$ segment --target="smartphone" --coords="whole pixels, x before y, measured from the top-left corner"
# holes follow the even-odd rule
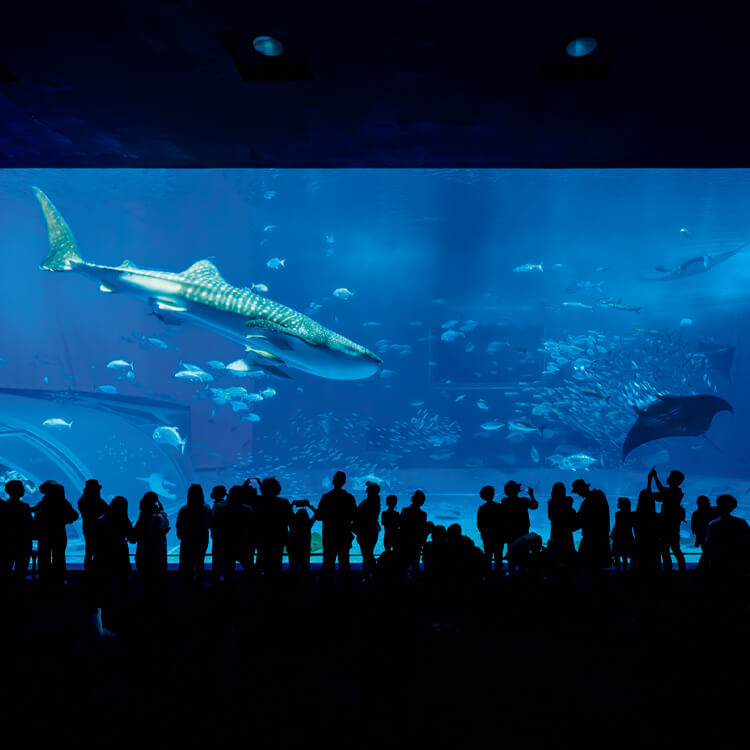
[[[524,484],[521,484],[520,486],[520,490],[524,492],[528,491],[530,488],[530,487]]]

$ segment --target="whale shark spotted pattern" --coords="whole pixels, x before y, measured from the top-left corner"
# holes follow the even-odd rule
[[[243,345],[262,366],[264,360],[289,366],[321,377],[333,379],[361,379],[375,374],[382,366],[380,358],[366,348],[327,328],[300,312],[243,288],[236,287],[225,281],[214,264],[207,260],[200,260],[181,273],[142,269],[127,259],[118,266],[106,266],[86,262],[81,258],[73,235],[64,219],[42,190],[34,187],[34,192],[42,208],[48,228],[50,252],[40,266],[43,270],[80,272],[97,280],[101,291],[108,293],[127,293],[145,300],[160,310],[191,321]]]

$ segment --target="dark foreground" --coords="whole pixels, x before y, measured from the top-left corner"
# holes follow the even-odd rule
[[[527,746],[562,747],[727,746],[747,733],[750,613],[746,589],[723,594],[705,586],[691,570],[685,579],[675,574],[646,583],[608,574],[599,582],[585,576],[557,583],[505,578],[437,592],[424,580],[385,585],[353,579],[351,583],[283,579],[278,585],[243,581],[232,586],[186,585],[170,571],[163,604],[154,612],[136,604],[105,624],[118,630],[117,637],[98,639],[91,620],[83,574],[73,573],[61,591],[44,595],[35,581],[5,601],[2,623],[2,700],[5,747],[112,746],[270,747],[311,746],[382,747],[406,743],[416,747]],[[134,581],[130,599],[139,601]]]

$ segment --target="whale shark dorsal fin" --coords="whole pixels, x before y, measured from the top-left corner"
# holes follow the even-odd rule
[[[203,259],[197,262],[180,274],[184,278],[193,281],[206,281],[210,280],[219,281],[224,281],[217,267],[208,260]]]
[[[137,270],[138,268],[135,263],[128,259],[125,259],[120,265],[121,270],[122,269],[135,269]]]

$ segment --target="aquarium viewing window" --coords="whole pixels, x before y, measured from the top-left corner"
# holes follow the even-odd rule
[[[106,499],[126,491],[134,515],[142,492],[152,488],[168,500],[173,519],[190,482],[231,485],[251,476],[277,476],[287,498],[317,501],[337,469],[347,471],[349,488],[361,501],[367,481],[376,481],[404,507],[416,487],[425,490],[430,521],[459,524],[474,539],[479,487],[513,479],[535,489],[542,506],[532,514],[532,528],[547,536],[546,502],[553,482],[582,478],[607,492],[612,510],[619,495],[636,498],[650,468],[684,470],[687,509],[700,494],[734,493],[747,519],[750,486],[743,442],[748,411],[747,356],[750,220],[746,207],[750,174],[741,170],[40,170],[0,172],[3,274],[0,278],[0,491],[8,478],[22,477],[32,501],[37,483],[57,471],[75,503],[87,473],[100,479]]]

